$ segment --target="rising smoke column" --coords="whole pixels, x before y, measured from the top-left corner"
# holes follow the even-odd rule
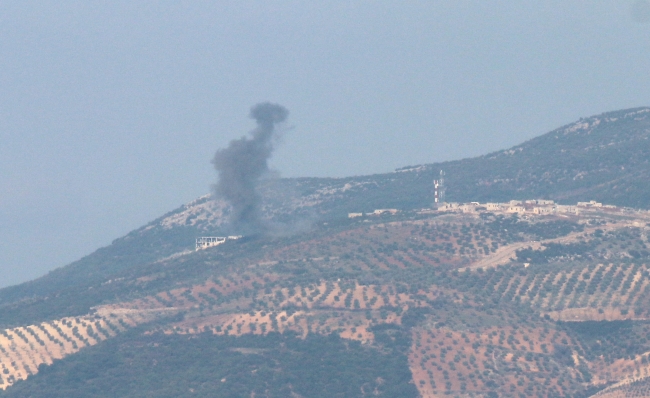
[[[256,121],[258,127],[250,132],[251,139],[245,136],[239,139],[231,141],[228,147],[217,151],[212,161],[219,177],[218,183],[214,187],[215,194],[229,202],[233,209],[231,220],[232,226],[236,231],[244,233],[258,233],[264,231],[264,226],[261,220],[260,208],[261,198],[256,189],[257,182],[264,173],[268,171],[268,166],[267,162],[273,152],[273,144],[272,140],[276,124],[284,121],[288,115],[288,110],[279,105],[266,102],[257,104],[251,108],[250,117]]]

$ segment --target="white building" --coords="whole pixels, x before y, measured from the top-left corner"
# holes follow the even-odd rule
[[[438,211],[455,211],[459,210],[459,206],[458,203],[454,203],[456,202],[452,203],[442,203],[437,206]]]
[[[236,240],[244,237],[240,235],[232,235],[234,236],[222,237],[202,237],[196,238],[196,243],[195,250],[200,250],[215,246],[220,245],[224,243],[229,240]]]
[[[506,211],[510,213],[514,213],[521,214],[525,213],[526,210],[524,206],[518,205],[509,205]]]
[[[544,207],[534,207],[533,209],[533,213],[541,215],[545,215],[554,213],[554,208],[550,206],[546,206]]]
[[[582,207],[603,207],[603,204],[595,201],[593,200],[592,200],[588,202],[579,202],[578,201],[577,206]]]
[[[196,251],[219,245],[225,243],[227,239],[227,237],[200,237],[196,239]]]
[[[377,215],[389,214],[393,215],[399,212],[399,210],[395,209],[377,209],[372,213],[370,214]]]
[[[575,215],[579,214],[579,210],[576,206],[564,205],[557,205],[555,210],[559,213],[571,214],[575,214]]]
[[[476,208],[477,206],[474,202],[469,204],[464,204],[460,206],[459,207],[460,211],[461,211],[465,213],[471,213],[476,212]]]

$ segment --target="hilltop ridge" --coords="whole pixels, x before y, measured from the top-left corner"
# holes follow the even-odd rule
[[[433,180],[442,168],[446,171],[447,199],[454,202],[503,202],[515,199],[546,198],[562,204],[574,204],[579,201],[592,200],[613,205],[650,209],[650,148],[650,106],[603,113],[582,119],[508,149],[469,159],[404,167],[390,173],[341,178],[294,178],[262,181],[260,188],[263,200],[263,212],[268,219],[289,224],[298,220],[301,224],[345,217],[351,212],[369,212],[379,208],[415,209],[431,207],[433,199]],[[114,241],[112,245],[35,280],[0,290],[0,306],[29,297],[36,298],[89,281],[99,281],[121,270],[190,249],[196,236],[207,234],[223,235],[222,226],[227,219],[229,209],[225,203],[206,195],[178,208]]]
[[[645,180],[650,174],[650,108],[637,108],[585,118],[509,149],[470,159],[407,167],[391,173],[345,178],[308,178],[265,180],[260,184],[265,220],[286,232],[233,239],[203,250],[193,250],[198,236],[227,236],[228,205],[207,195],[174,210],[72,264],[30,282],[0,290],[0,396],[143,396],[147,391],[176,396],[220,394],[224,396],[260,395],[270,391],[279,396],[394,395],[397,390],[408,396],[612,396],[650,391],[650,269],[650,192]],[[433,179],[443,168],[447,174],[447,203],[433,209]],[[187,374],[188,363],[200,364]]]

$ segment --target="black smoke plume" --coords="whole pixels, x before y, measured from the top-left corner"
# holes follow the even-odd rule
[[[219,177],[218,183],[214,187],[215,194],[224,199],[232,206],[231,225],[235,231],[247,234],[264,232],[264,224],[261,219],[261,198],[256,189],[257,181],[269,170],[267,162],[273,152],[273,135],[277,124],[285,121],[288,115],[288,110],[279,105],[266,102],[257,104],[251,108],[250,117],[256,121],[258,127],[249,133],[252,138],[244,137],[231,141],[228,147],[217,151],[212,161]]]

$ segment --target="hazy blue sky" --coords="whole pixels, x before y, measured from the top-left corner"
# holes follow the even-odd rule
[[[282,176],[344,176],[389,171],[400,166],[469,157],[513,145],[585,116],[622,108],[650,105],[650,5],[642,0],[480,1],[208,1],[160,2],[128,1],[41,1],[1,1],[0,7],[0,287],[33,278],[78,258],[158,216],[207,192],[216,175],[209,162],[216,150],[255,127],[248,114],[251,105],[268,99],[290,109],[289,129],[271,161]]]

